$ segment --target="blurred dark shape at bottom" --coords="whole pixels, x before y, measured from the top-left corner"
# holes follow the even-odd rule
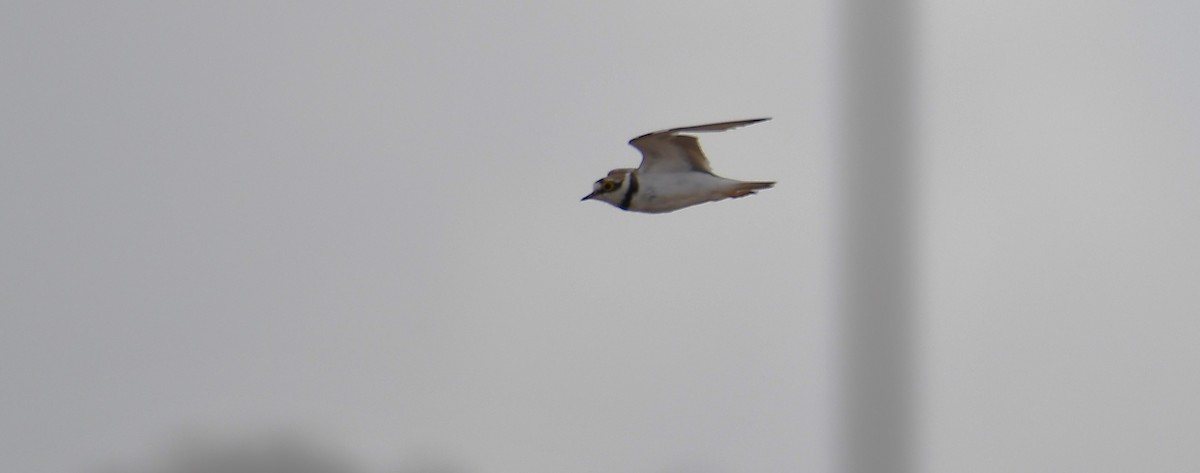
[[[321,442],[312,436],[289,431],[281,432],[236,435],[189,432],[174,436],[168,442],[163,452],[151,455],[148,461],[133,465],[124,464],[97,469],[96,473],[368,473],[365,469],[331,446],[330,442]],[[402,463],[398,466],[374,473],[460,473],[464,471],[447,462],[424,460]]]
[[[312,441],[293,435],[272,436],[234,441],[206,438],[192,438],[178,446],[168,461],[166,473],[355,473],[360,471],[345,460],[318,446]]]
[[[147,465],[111,467],[99,470],[104,473],[361,473],[363,470],[329,448],[320,445],[310,437],[294,433],[280,433],[249,435],[226,435],[200,434],[192,432],[173,437],[162,455],[153,455]]]

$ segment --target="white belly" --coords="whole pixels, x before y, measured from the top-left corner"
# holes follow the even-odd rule
[[[731,189],[737,186],[738,181],[698,172],[681,172],[679,173],[651,173],[643,175],[639,174],[639,188],[630,205],[630,210],[651,213],[664,213],[703,203],[727,198]]]

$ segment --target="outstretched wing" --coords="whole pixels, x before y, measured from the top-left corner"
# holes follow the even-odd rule
[[[638,173],[675,172],[683,172],[694,171],[712,173],[708,160],[700,148],[698,139],[693,136],[676,134],[683,132],[713,132],[731,129],[767,120],[770,118],[759,118],[669,129],[650,133],[632,139],[629,143],[642,153],[643,159],[638,169]]]

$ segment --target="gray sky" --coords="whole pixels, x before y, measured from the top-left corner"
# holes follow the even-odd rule
[[[5,222],[0,366],[3,370],[2,469],[27,472],[82,471],[101,465],[137,464],[167,448],[178,431],[248,432],[293,429],[316,434],[332,448],[375,470],[421,461],[450,463],[467,471],[793,470],[818,462],[820,342],[827,152],[821,152],[821,13],[814,3],[780,2],[747,9],[720,2],[649,5],[627,1],[585,6],[434,2],[280,2],[126,3],[29,2],[4,7],[0,42],[5,65],[0,211]],[[731,178],[780,180],[779,187],[757,196],[656,216],[623,213],[607,205],[577,202],[609,168],[635,166],[640,158],[626,139],[660,128],[771,115],[775,121],[703,139],[716,171]]]
[[[925,8],[924,151],[922,244],[924,394],[921,401],[926,472],[1082,471],[1194,471],[1200,468],[1200,377],[1195,374],[1200,352],[1195,337],[1200,331],[1200,134],[1200,68],[1199,3],[1182,1],[932,2]]]
[[[420,2],[216,2],[186,5],[158,2],[17,2],[0,8],[0,123],[5,131],[0,144],[0,465],[5,471],[56,472],[153,463],[179,436],[202,431],[235,438],[283,429],[304,432],[370,472],[441,463],[467,472],[660,471],[826,471],[829,466],[832,222],[832,2],[597,2],[593,5]],[[1200,67],[1194,2],[931,2],[922,9],[920,246],[921,460],[924,471],[1191,471],[1200,465],[1197,361],[1200,186]],[[718,174],[781,182],[761,195],[659,215],[632,214],[580,199],[607,170],[638,163],[626,139],[654,129],[761,116],[773,121],[701,139]]]

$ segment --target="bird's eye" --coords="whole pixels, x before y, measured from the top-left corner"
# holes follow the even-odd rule
[[[616,187],[616,186],[617,185],[610,181],[609,181],[602,183],[602,190],[605,192],[609,192],[613,191]]]

